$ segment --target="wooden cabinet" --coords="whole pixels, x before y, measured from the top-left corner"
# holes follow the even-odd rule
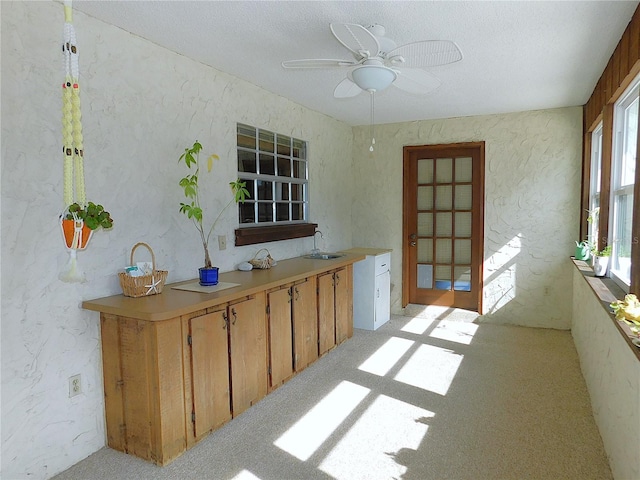
[[[106,425],[108,445],[113,448],[162,465],[166,464],[182,453],[187,445],[185,418],[191,417],[191,404],[187,412],[184,399],[185,381],[183,373],[182,342],[183,334],[179,318],[163,321],[153,322],[102,313],[101,318]]]
[[[315,276],[268,292],[269,333],[270,383],[271,388],[277,387],[293,376],[294,372],[299,372],[318,358],[317,304],[316,299]]]
[[[318,334],[319,338],[318,343],[318,351],[319,357],[336,346],[335,327],[335,305],[334,276],[335,272],[331,272],[318,276],[318,285],[317,289],[318,293]]]
[[[340,343],[353,336],[353,274],[352,265],[318,276],[318,323],[319,341],[318,354],[322,355]]]
[[[273,389],[283,383],[293,375],[293,357],[292,302],[292,290],[290,285],[287,285],[268,293],[269,333],[270,385]]]
[[[352,335],[352,264],[364,256],[351,255],[334,261],[294,259],[280,261],[275,271],[229,272],[222,274],[222,280],[242,285],[216,294],[196,293],[167,288],[159,296],[132,298],[119,295],[83,302],[83,307],[100,312],[107,440],[109,447],[165,466],[207,435],[263,398],[270,388],[279,385],[317,359],[320,345],[323,353]]]
[[[202,315],[189,319],[189,335],[192,396],[192,419],[195,438],[199,438],[230,420],[232,415],[230,390],[229,371],[228,324],[227,308],[223,307],[211,313]]]
[[[335,279],[334,285],[335,305],[336,344],[340,344],[353,336],[353,273],[352,266],[348,266],[336,271],[334,275]]]
[[[316,277],[311,277],[295,284],[292,288],[292,298],[294,353],[294,369],[297,373],[301,371],[318,358],[318,318],[317,314]]]
[[[268,368],[265,306],[265,293],[261,293],[229,305],[227,309],[229,322],[229,338],[231,382],[232,413],[234,417],[238,415],[264,397],[267,393],[267,382]]]

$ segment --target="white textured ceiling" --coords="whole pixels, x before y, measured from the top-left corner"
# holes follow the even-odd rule
[[[329,28],[329,23],[381,24],[398,45],[420,40],[442,39],[455,41],[465,57],[459,63],[427,69],[442,81],[440,88],[425,96],[415,96],[391,87],[376,95],[375,124],[499,113],[583,105],[587,100],[639,2],[633,1],[257,1],[99,1],[74,0],[73,8],[147,39],[157,44],[250,82],[272,92],[352,125],[369,124],[369,94],[346,99],[334,99],[333,90],[346,74],[346,69],[293,71],[280,67],[283,60],[310,58],[352,59],[350,53],[334,39]],[[75,19],[77,29],[83,29]]]

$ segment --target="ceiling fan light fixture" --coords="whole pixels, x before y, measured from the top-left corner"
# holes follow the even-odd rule
[[[386,67],[377,65],[362,65],[351,72],[354,83],[363,90],[373,92],[382,91],[391,85],[397,77],[396,71]]]

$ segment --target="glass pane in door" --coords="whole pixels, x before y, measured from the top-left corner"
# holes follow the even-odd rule
[[[422,237],[429,237],[433,236],[433,213],[418,213],[418,221],[417,225],[418,235]]]
[[[433,249],[433,241],[430,239],[417,239],[417,261],[420,263],[432,263]]]
[[[433,183],[433,159],[422,159],[418,161],[418,183],[421,184]]]
[[[440,290],[451,290],[451,266],[437,265],[435,269],[435,289]]]
[[[449,184],[452,183],[453,177],[453,166],[451,158],[438,158],[436,165],[436,183],[445,183]]]

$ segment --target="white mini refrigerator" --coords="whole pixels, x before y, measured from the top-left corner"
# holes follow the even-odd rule
[[[390,249],[355,248],[348,251],[352,253],[366,254],[365,260],[354,263],[353,268],[353,285],[354,289],[353,306],[354,327],[360,329],[375,330],[390,320]]]

